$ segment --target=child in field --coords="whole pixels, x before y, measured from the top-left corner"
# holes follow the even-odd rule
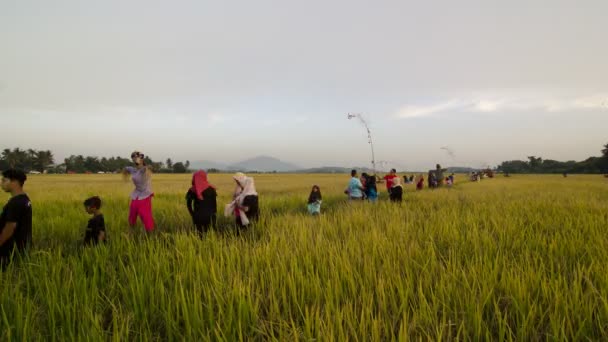
[[[423,190],[424,186],[424,179],[423,175],[420,175],[416,187],[417,190]]]
[[[88,222],[84,238],[84,246],[97,245],[100,241],[105,242],[107,238],[106,233],[105,226],[104,217],[101,211],[101,207],[102,203],[100,198],[96,196],[89,198],[84,201],[84,206],[87,213],[93,216]]]
[[[198,232],[201,236],[208,231],[210,227],[215,227],[217,214],[217,195],[215,187],[209,184],[206,171],[200,170],[193,174],[192,181],[192,186],[188,191],[186,195],[186,202],[187,208],[192,218],[194,224]]]
[[[313,215],[320,215],[320,211],[322,200],[322,196],[319,185],[313,185],[311,192],[308,199],[308,210],[309,214]]]
[[[445,183],[447,187],[451,187],[452,185],[452,181],[450,177],[446,177],[445,179]]]

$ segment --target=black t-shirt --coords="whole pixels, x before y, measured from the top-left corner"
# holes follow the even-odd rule
[[[209,187],[202,192],[203,200],[200,200],[193,191],[189,190],[186,195],[187,205],[189,211],[191,215],[195,218],[210,217],[216,215],[217,211],[217,194],[215,188]]]
[[[85,245],[89,245],[93,244],[94,245],[99,243],[99,236],[100,232],[105,232],[105,223],[103,215],[97,215],[90,219],[88,222],[87,228],[85,233],[84,242]]]
[[[5,225],[10,222],[14,222],[17,224],[13,234],[0,248],[0,258],[5,258],[10,256],[15,247],[20,253],[27,249],[31,243],[32,237],[32,211],[30,199],[26,194],[23,194],[12,197],[4,207],[0,219],[0,233],[4,229]]]

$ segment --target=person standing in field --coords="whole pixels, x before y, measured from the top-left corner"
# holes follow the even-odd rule
[[[226,216],[234,215],[236,218],[236,223],[240,230],[246,229],[251,223],[256,221],[259,217],[259,201],[258,194],[255,188],[254,179],[251,177],[247,177],[244,173],[238,172],[233,177],[236,183],[236,186],[232,202],[226,206],[225,213]]]
[[[31,244],[32,238],[32,208],[30,199],[23,189],[24,184],[27,179],[26,174],[20,170],[10,169],[2,172],[2,180],[1,184],[2,190],[11,194],[11,198],[3,208],[0,218],[0,269],[2,269],[12,262],[14,255],[22,255],[26,253]]]
[[[390,200],[393,202],[402,202],[403,188],[401,184],[401,177],[397,177],[393,179],[392,187],[390,193]]]
[[[364,200],[367,199],[366,185],[368,177],[367,173],[363,172],[359,178],[359,179],[362,185],[364,190],[363,191],[363,198]]]
[[[388,194],[390,195],[393,185],[394,179],[399,177],[396,173],[396,169],[392,168],[394,169],[391,169],[389,174],[388,174],[383,177],[383,181],[385,182]]]
[[[348,195],[350,200],[362,200],[364,197],[364,192],[363,194],[364,189],[363,185],[360,180],[357,176],[357,171],[353,169],[351,172],[351,178],[349,182],[345,191],[345,195],[346,193]]]
[[[147,233],[151,233],[154,229],[155,224],[152,212],[152,198],[154,195],[151,184],[152,176],[152,171],[151,167],[146,165],[144,153],[136,151],[131,154],[131,158],[135,166],[126,167],[122,172],[125,181],[130,175],[135,188],[131,194],[130,210],[128,220],[131,230],[136,226],[138,216],[140,218]]]
[[[438,181],[435,172],[431,171],[430,170],[428,175],[429,179],[428,180],[429,184],[429,188],[434,189],[438,187]]]
[[[423,190],[424,186],[424,178],[422,174],[420,174],[418,180],[416,187],[416,190]]]
[[[88,222],[84,238],[84,246],[96,245],[100,242],[106,242],[106,234],[104,217],[101,211],[101,207],[102,203],[100,198],[96,196],[88,198],[84,202],[84,206],[87,213],[93,216]]]
[[[376,175],[368,175],[367,173],[363,173],[363,176],[365,180],[364,184],[364,192],[365,198],[371,202],[376,202],[378,197],[376,182]]]
[[[314,215],[312,216],[319,215],[320,215],[320,210],[322,202],[322,196],[319,185],[313,185],[311,192],[308,199],[308,204],[307,206],[309,214]]]
[[[192,181],[192,186],[188,191],[186,195],[186,205],[198,233],[201,236],[208,231],[210,227],[215,227],[217,218],[217,195],[215,187],[209,184],[206,171],[200,170],[193,174]]]

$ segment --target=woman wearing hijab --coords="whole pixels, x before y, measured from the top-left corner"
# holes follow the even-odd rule
[[[259,216],[258,195],[256,191],[253,178],[249,177],[239,171],[233,177],[236,183],[236,186],[232,202],[226,206],[225,212],[226,216],[233,215],[236,217],[236,223],[239,228],[244,229],[253,221],[257,220]]]
[[[145,230],[149,233],[154,230],[154,221],[152,213],[152,198],[154,195],[151,185],[152,171],[151,167],[146,165],[145,159],[145,155],[140,152],[136,151],[131,154],[131,158],[135,166],[127,166],[122,172],[126,181],[130,175],[135,188],[131,194],[130,208],[128,221],[131,228],[135,227],[137,220],[138,215],[144,226]]]
[[[402,178],[398,177],[393,179],[393,182],[392,187],[390,193],[390,200],[393,202],[401,202],[402,200],[403,189],[401,183],[401,179]]]
[[[308,212],[312,215],[320,215],[320,211],[322,200],[322,196],[319,185],[313,185],[311,192],[308,199]]]
[[[186,195],[186,202],[187,208],[191,216],[196,229],[201,236],[208,231],[210,227],[215,227],[216,222],[217,204],[216,198],[217,198],[216,188],[208,183],[207,174],[204,170],[200,170],[193,174],[192,181],[192,186],[188,191]]]

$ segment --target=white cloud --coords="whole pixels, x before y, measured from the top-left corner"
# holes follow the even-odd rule
[[[451,100],[446,102],[434,105],[426,106],[406,106],[399,110],[397,116],[400,118],[408,118],[425,117],[430,116],[437,113],[443,112],[461,107],[463,105],[457,100]]]
[[[502,101],[482,100],[475,103],[474,108],[476,111],[483,112],[494,112],[501,109]]]
[[[403,107],[396,113],[395,117],[400,118],[408,118],[427,117],[450,111],[465,112],[469,111],[483,113],[506,112],[538,110],[549,112],[578,111],[589,111],[608,110],[608,94],[599,94],[587,96],[560,96],[535,93],[507,92],[499,95],[484,93],[471,96],[462,96],[446,101],[434,104],[422,105],[407,105]]]

